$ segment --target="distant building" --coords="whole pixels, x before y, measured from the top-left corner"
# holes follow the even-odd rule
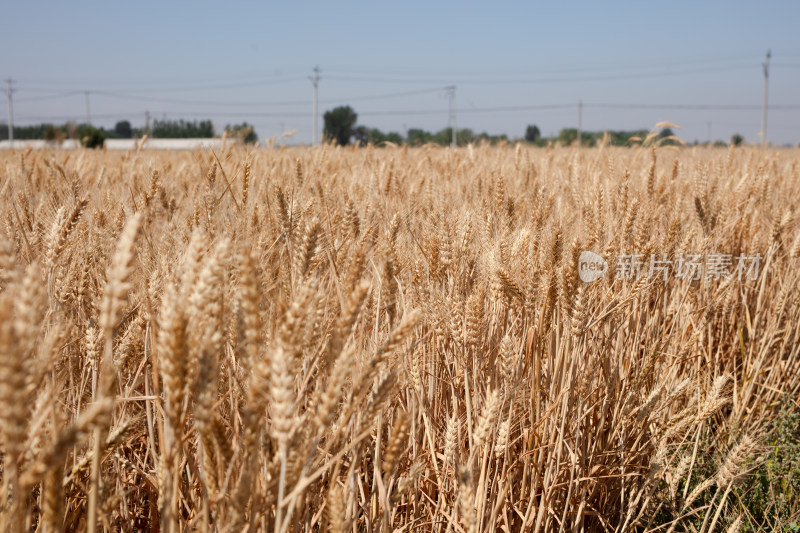
[[[223,139],[219,138],[172,138],[168,139],[147,139],[142,148],[158,150],[177,150],[212,149],[219,150],[223,147]],[[42,140],[13,140],[13,147],[9,140],[0,141],[0,149],[25,149],[29,148],[38,149],[76,149],[81,147],[80,143],[72,138],[59,143]],[[104,146],[106,150],[136,150],[140,139],[106,139]],[[228,138],[224,142],[226,146],[240,144],[237,140]]]
[[[25,149],[29,148],[38,149],[75,149],[80,147],[80,143],[74,139],[68,139],[61,142],[57,142],[41,140],[13,140],[13,147],[10,140],[6,140],[0,141],[0,149]]]
[[[172,138],[168,139],[148,138],[142,147],[144,149],[167,150],[191,150],[201,148],[222,149],[223,145],[223,139],[217,138]],[[108,150],[135,150],[141,140],[133,139],[106,139],[104,147]],[[238,144],[237,140],[227,138],[224,142],[226,146]]]

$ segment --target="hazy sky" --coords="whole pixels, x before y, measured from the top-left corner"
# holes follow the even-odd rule
[[[709,139],[709,123],[713,138],[728,140],[735,131],[754,142],[760,129],[764,79],[762,65],[767,48],[771,48],[768,137],[775,144],[800,143],[800,2],[643,1],[631,2],[434,2],[247,2],[243,1],[29,2],[16,0],[0,6],[3,22],[0,37],[0,76],[16,80],[14,98],[15,124],[85,120],[88,90],[92,123],[110,126],[125,118],[138,128],[144,124],[146,109],[155,118],[213,119],[218,131],[227,124],[248,120],[262,139],[296,128],[295,142],[309,142],[312,128],[312,68],[320,66],[320,112],[347,103],[359,113],[359,124],[401,132],[414,126],[436,131],[449,125],[448,100],[443,86],[456,85],[458,127],[522,137],[527,124],[537,124],[545,136],[577,125],[577,101],[583,100],[583,130],[648,128],[664,119],[683,126],[678,135],[688,141]]]

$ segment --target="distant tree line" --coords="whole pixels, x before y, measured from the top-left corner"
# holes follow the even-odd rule
[[[152,130],[147,135],[159,138],[212,138],[214,135],[214,129],[213,124],[210,120],[192,121],[185,121],[182,119],[176,121],[168,120],[160,120],[156,119],[153,123]]]
[[[581,146],[597,146],[604,138],[607,145],[618,146],[624,146],[641,142],[648,137],[651,131],[644,129],[627,131],[623,130],[615,131],[581,131]],[[533,125],[527,127],[524,140],[537,146],[545,146],[556,143],[568,146],[576,143],[578,136],[577,128],[563,128],[556,137],[542,137],[537,126]],[[670,128],[664,128],[659,132],[658,137],[661,145],[677,144],[674,134]]]
[[[608,130],[591,132],[581,131],[581,145],[590,147],[598,145],[604,138],[607,145],[618,146],[625,146],[640,143],[650,135],[650,130],[642,129],[627,131],[623,130],[615,131]],[[578,134],[576,128],[563,128],[556,137],[542,137],[537,125],[529,125],[526,130],[524,140],[536,146],[546,146],[550,144],[573,145],[577,140]],[[660,145],[674,145],[679,144],[671,128],[663,128],[658,134],[657,139]],[[737,132],[731,138],[728,144],[720,140],[713,142],[714,147],[724,147],[730,145],[738,146],[744,144],[745,138]],[[707,145],[708,143],[695,140],[688,145]]]
[[[88,124],[79,124],[71,122],[60,125],[46,123],[40,124],[14,127],[14,140],[44,140],[50,142],[60,142],[66,139],[80,139],[86,146],[93,147],[99,142],[100,146],[105,138],[117,137],[113,130],[109,131],[102,128],[97,128]],[[0,124],[0,140],[7,140],[9,136],[8,124]]]
[[[145,134],[152,138],[211,138],[217,135],[211,120],[190,121],[184,120],[156,120],[150,129],[134,128],[128,120],[118,121],[112,129],[71,122],[59,125],[46,123],[26,126],[14,126],[14,137],[19,140],[43,140],[51,142],[60,142],[66,139],[78,139],[86,147],[102,147],[104,139],[121,139],[140,138]],[[382,145],[388,143],[416,146],[427,144],[450,145],[452,141],[452,129],[447,127],[433,133],[416,127],[409,129],[405,136],[398,132],[384,132],[379,129],[357,124],[358,114],[349,106],[341,106],[325,112],[323,136],[326,141],[342,145]],[[550,144],[572,145],[576,142],[578,133],[576,128],[563,128],[557,136],[543,137],[537,125],[528,125],[521,139],[510,139],[506,134],[492,135],[484,132],[477,133],[467,128],[457,129],[456,140],[459,146],[483,142],[494,144],[503,142],[523,140],[536,146],[546,146]],[[605,138],[608,145],[623,146],[635,143],[637,139],[644,139],[650,134],[649,129],[626,131],[581,131],[581,142],[583,146],[595,146]],[[229,137],[248,144],[259,141],[252,124],[244,123],[226,126],[225,131]],[[668,127],[659,133],[661,144],[674,144],[673,133]],[[8,125],[0,122],[0,141],[9,139]],[[738,132],[730,139],[730,144],[739,145],[744,143],[744,139]],[[725,142],[717,141],[714,146],[726,146]],[[694,140],[695,145],[704,144]]]
[[[357,124],[359,115],[349,106],[340,106],[324,113],[324,122],[323,137],[326,142],[334,142],[339,145],[362,145],[369,144],[378,145],[389,143],[417,146],[431,143],[446,146],[452,144],[452,128],[445,128],[435,132],[430,132],[416,128],[409,129],[405,136],[397,132],[385,133],[378,129]],[[646,129],[626,131],[581,131],[581,144],[588,147],[595,146],[604,140],[608,145],[623,146],[639,143],[646,139],[651,132]],[[563,128],[557,136],[543,137],[537,125],[528,125],[521,139],[513,139],[514,142],[523,140],[536,146],[546,146],[550,144],[572,145],[578,140],[578,132],[576,128]],[[463,128],[456,131],[456,144],[461,146],[473,143],[485,142],[494,144],[511,140],[506,134],[492,135],[485,133],[475,133],[472,129]],[[673,145],[679,143],[670,128],[663,128],[658,135],[658,142],[662,145]],[[738,145],[744,142],[742,135],[736,134],[731,137],[731,144]],[[725,142],[717,141],[714,146],[726,146]]]
[[[367,144],[380,145],[385,143],[406,144],[417,146],[430,143],[442,145],[450,145],[452,141],[452,128],[445,128],[436,132],[429,132],[425,130],[416,128],[409,129],[405,137],[397,132],[384,132],[376,128],[372,128],[362,125],[357,125],[357,113],[349,106],[341,106],[326,112],[323,116],[324,121],[323,138],[328,142],[332,141],[340,145],[363,145]],[[472,129],[464,128],[456,131],[456,140],[458,145],[464,145],[477,142],[485,141],[493,144],[509,140],[507,135],[490,135],[486,133],[475,133]]]
[[[71,122],[59,125],[45,123],[36,125],[14,126],[14,138],[18,140],[44,140],[50,142],[60,142],[66,139],[79,139],[84,146],[92,148],[102,146],[105,139],[123,139],[140,138],[145,134],[152,138],[211,138],[215,136],[212,120],[188,121],[182,120],[155,120],[151,129],[133,128],[128,120],[118,121],[112,129]],[[246,122],[240,124],[226,126],[225,130],[229,136],[245,143],[257,142],[258,138],[253,127]],[[8,124],[0,124],[0,140],[7,140],[9,136]]]

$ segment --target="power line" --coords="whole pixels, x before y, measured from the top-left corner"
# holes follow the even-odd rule
[[[166,111],[153,110],[152,114],[157,116],[159,114],[165,115],[201,118],[236,118],[259,117],[266,118],[273,117],[277,118],[292,117],[307,117],[307,113],[294,112],[278,113],[269,113],[221,112],[185,111],[167,113]],[[78,113],[63,115],[35,115],[19,117],[19,120],[28,122],[35,121],[61,121],[80,120],[83,116]],[[141,115],[142,110],[136,110],[132,111],[127,111],[111,113],[97,114],[92,115],[94,119],[114,119],[127,118]]]
[[[359,76],[343,75],[347,70],[329,71],[328,79],[335,81],[351,81],[371,83],[414,84],[432,83],[437,84],[450,84],[499,85],[564,83],[640,79],[698,74],[754,68],[756,63],[749,62],[713,67],[670,69],[674,66],[726,63],[740,59],[731,57],[730,59],[714,59],[694,61],[670,62],[640,66],[614,66],[537,70],[540,74],[560,74],[574,72],[599,72],[601,75],[573,76],[542,76],[527,78],[512,77],[505,78],[492,75],[476,77],[452,77],[448,79],[440,77],[408,75],[413,73],[396,72],[394,76]],[[230,78],[224,82],[219,82],[219,78],[205,79],[178,78],[157,80],[99,80],[88,82],[94,87],[126,85],[128,97],[134,98],[129,93],[139,94],[179,92],[200,92],[221,89],[241,88],[302,81],[303,77],[289,75],[285,72],[268,75],[264,74]],[[87,81],[40,79],[24,79],[20,88],[25,92],[53,92],[58,86],[81,85],[86,86]],[[196,105],[262,105],[262,102],[246,103],[197,102]],[[800,67],[799,63],[776,63],[775,66],[794,68]],[[298,102],[275,102],[275,105],[302,105]],[[62,92],[61,96],[41,96],[42,100],[65,96]],[[47,83],[47,87],[39,87],[36,83]],[[619,72],[644,70],[644,72]],[[30,97],[24,101],[33,101]],[[99,93],[99,89],[91,92]],[[171,101],[161,98],[165,102]],[[148,97],[139,97],[143,100]]]
[[[446,90],[446,87],[436,87],[438,88],[407,91],[375,95],[350,98],[346,98],[320,101],[323,103],[337,103],[344,102],[369,101],[373,100],[395,98],[416,95],[436,93]]]
[[[695,104],[629,104],[607,103],[581,103],[582,108],[638,109],[707,110],[757,110],[762,108],[757,105]],[[526,105],[455,109],[459,113],[511,112],[520,111],[529,111],[563,109],[574,109],[575,103],[564,104]],[[363,112],[358,115],[403,114],[443,114],[443,110],[427,109],[429,110],[389,111]],[[778,110],[800,110],[800,105],[771,105],[769,109]]]
[[[355,81],[375,83],[406,83],[410,84],[435,83],[450,83],[455,82],[459,84],[490,85],[532,84],[547,83],[559,83],[624,80],[666,77],[688,74],[703,74],[713,72],[731,71],[754,68],[754,64],[748,63],[743,65],[712,68],[690,69],[634,74],[625,74],[601,76],[566,77],[553,78],[549,77],[528,78],[490,79],[461,79],[419,78],[415,79],[403,78],[387,78],[381,77],[329,75],[328,79],[339,81]]]
[[[762,106],[756,105],[714,104],[626,104],[604,103],[593,103],[591,104],[584,104],[584,107],[620,109],[660,109],[683,110],[757,110],[762,109]],[[775,110],[796,110],[800,109],[800,105],[770,105],[769,108]]]
[[[454,109],[458,113],[473,113],[530,111],[541,110],[556,110],[561,109],[574,108],[574,104],[552,104],[550,105],[512,106],[477,108],[472,108]],[[442,109],[427,109],[425,110],[385,111],[368,111],[358,114],[363,116],[400,115],[441,115],[449,112]]]
[[[7,80],[8,87],[7,91],[8,109],[8,124],[9,138],[10,146],[13,147],[14,137],[14,131],[13,108],[13,94],[15,90],[13,87],[14,80],[10,77]]]
[[[331,74],[326,77],[330,80],[339,81],[351,81],[371,83],[434,84],[449,84],[453,83],[483,85],[536,84],[626,80],[665,77],[688,74],[700,74],[712,72],[730,71],[754,68],[756,64],[747,62],[739,65],[692,69],[670,70],[658,69],[658,71],[627,74],[616,74],[593,76],[562,77],[510,78],[466,78],[460,79],[365,76],[354,76]],[[171,92],[199,92],[220,89],[253,87],[283,83],[302,81],[303,77],[287,77],[289,78],[264,79],[257,81],[229,82],[200,86],[196,84],[177,86],[157,86],[145,88],[128,88],[125,93],[136,93],[141,94]],[[43,87],[22,84],[25,92],[54,92],[54,86]],[[116,85],[116,82],[95,82],[91,85]],[[69,85],[75,82],[54,82],[55,85]],[[782,66],[800,66],[788,64]],[[81,82],[85,86],[87,82]]]
[[[271,73],[263,73],[219,74],[213,77],[184,77],[143,79],[139,77],[131,79],[100,79],[90,80],[84,79],[23,78],[21,83],[71,85],[84,87],[88,84],[94,86],[104,85],[111,86],[148,86],[180,85],[203,89],[198,84],[218,85],[221,78],[228,83],[262,83],[289,81],[302,81],[306,77],[299,75],[303,72],[298,69],[277,69]],[[694,57],[671,57],[645,63],[622,65],[608,65],[583,67],[579,66],[546,69],[539,65],[525,65],[524,69],[546,74],[556,74],[574,72],[606,72],[632,70],[658,70],[675,66],[722,64],[745,60],[746,53],[734,55],[718,56],[701,59]],[[457,71],[437,69],[433,71],[392,69],[382,71],[380,67],[365,69],[327,69],[328,72],[343,74],[373,74],[378,73],[396,76],[415,75],[425,76],[430,74],[451,76],[496,75],[503,76],[497,72]],[[780,57],[796,58],[800,55],[781,52]],[[519,72],[518,67],[505,72]]]
[[[226,102],[214,100],[191,100],[171,98],[165,98],[154,96],[140,96],[117,92],[101,91],[93,91],[93,94],[114,98],[128,100],[150,102],[172,103],[192,105],[222,107],[291,106],[307,105],[307,100],[279,101],[248,101]],[[347,103],[351,102],[370,101],[441,92],[444,88],[429,89],[361,96],[345,98],[318,100],[322,104]],[[68,95],[81,94],[77,91],[53,96],[52,98],[58,98]],[[36,99],[47,99],[52,97],[36,97]]]
[[[96,94],[112,98],[137,101],[150,102],[174,103],[190,105],[226,107],[242,107],[265,106],[278,106],[307,105],[307,101],[302,100],[270,102],[260,101],[247,101],[227,102],[215,100],[191,100],[172,98],[165,98],[154,96],[140,96],[123,93],[104,91],[97,91]]]
[[[28,115],[17,117],[18,122],[36,122],[40,121],[44,122],[55,121],[78,121],[85,118],[85,115],[78,113],[63,115]],[[95,120],[106,119],[117,119],[128,118],[141,115],[141,110],[134,111],[111,113],[96,114],[92,115]]]
[[[534,71],[540,74],[560,74],[572,72],[600,72],[634,70],[657,70],[677,66],[719,64],[743,61],[746,54],[738,54],[718,57],[699,59],[695,56],[687,57],[671,57],[662,62],[650,61],[643,63],[620,65],[608,65],[584,67],[576,66],[545,69],[540,65],[522,65],[522,70]],[[418,70],[396,69],[387,70],[380,68],[357,69],[339,68],[327,68],[328,72],[339,74],[365,74],[369,75],[380,74],[392,76],[422,76],[433,75],[462,76],[487,75],[492,76],[512,76],[520,71],[520,67],[516,67],[511,70],[487,72],[456,70]],[[784,54],[780,55],[787,57],[800,57]],[[757,61],[756,56],[753,56],[752,61]]]
[[[105,91],[91,91],[95,95],[134,101],[170,103],[215,107],[273,107],[307,105],[307,100],[281,101],[268,101],[228,102],[212,100],[191,100],[141,96]],[[629,103],[583,103],[584,106],[594,108],[631,109],[708,110],[761,110],[762,106],[750,104],[685,104]],[[340,98],[320,100],[320,104],[329,104],[372,101],[435,93],[448,90],[448,86],[427,89],[357,96],[348,98]],[[515,106],[458,109],[457,112],[518,111],[572,107],[570,104]],[[17,100],[23,102],[62,98],[79,95],[86,91],[72,91],[49,96],[31,97]],[[775,110],[791,110],[800,109],[800,105],[773,105],[768,108]],[[410,111],[389,111],[385,113],[440,113],[441,110]],[[20,89],[14,89],[16,93]]]
[[[630,104],[608,103],[590,103],[582,102],[582,108],[630,109],[635,110],[647,109],[668,110],[713,110],[724,111],[747,110],[758,110],[762,107],[757,105],[673,104]],[[206,111],[192,110],[190,111],[171,111],[170,114],[191,117],[224,118],[254,117],[265,118],[283,118],[304,117],[308,114],[301,112],[278,112]],[[575,109],[575,103],[487,107],[479,108],[460,108],[454,110],[458,113],[468,114],[558,110]],[[449,115],[449,109],[380,110],[359,112],[359,116],[369,117],[384,116],[390,116]],[[72,120],[81,117],[77,114],[56,116],[27,116],[19,118],[24,121],[47,120]],[[140,111],[135,111],[92,115],[96,119],[120,118],[138,115]],[[775,110],[800,110],[800,105],[770,105],[769,108]],[[154,111],[156,115],[165,111]]]
[[[26,98],[18,98],[17,101],[20,102],[29,102],[38,101],[59,99],[72,96],[78,95],[82,93],[82,91],[70,91],[68,92],[64,92],[51,95],[30,97]]]
[[[657,104],[653,103],[633,104],[607,103],[590,103],[582,102],[582,108],[634,110],[650,109],[659,110],[712,110],[721,111],[758,110],[762,108],[758,105],[698,104]],[[274,117],[278,118],[301,117],[307,116],[307,113],[290,111],[285,112],[233,111],[210,111],[188,110],[186,111],[170,111],[169,114],[197,117]],[[464,114],[493,113],[531,111],[542,111],[575,109],[575,103],[554,104],[461,108],[454,109],[457,113]],[[376,110],[359,112],[359,116],[447,115],[449,110],[440,108],[434,109],[424,109],[394,110]],[[69,115],[25,116],[19,120],[69,120],[81,117],[78,113]],[[93,114],[94,119],[124,117],[138,115],[141,111],[136,111],[100,114]],[[777,110],[800,110],[800,105],[771,104],[768,109]],[[165,111],[154,111],[156,115]]]
[[[132,93],[176,92],[196,92],[209,91],[219,89],[225,89],[251,87],[256,87],[275,84],[301,81],[305,78],[299,77],[249,82],[229,83],[221,83],[210,85],[200,86],[196,84],[182,86],[166,87],[134,88],[127,89],[127,92]],[[55,90],[53,86],[47,87],[39,87],[35,85],[26,85],[24,90],[34,92],[47,92]],[[101,82],[94,85],[104,85]]]
[[[263,81],[267,82],[303,79],[299,76],[300,71],[295,71],[270,74],[255,74],[239,76],[230,76],[218,75],[212,78],[168,78],[144,80],[140,78],[125,80],[120,79],[116,80],[92,80],[82,79],[78,80],[60,79],[24,78],[22,83],[73,85],[84,86],[88,84],[95,85],[123,85],[127,87],[134,86],[161,85],[188,85],[195,87],[199,84],[209,83],[213,85],[219,84],[221,78],[227,80],[228,83],[245,83]]]

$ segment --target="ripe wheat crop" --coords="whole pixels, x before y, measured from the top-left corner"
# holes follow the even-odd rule
[[[651,147],[582,149],[509,147],[347,149],[325,146],[252,151],[238,146],[214,152],[7,152],[0,155],[0,444],[3,465],[0,507],[1,531],[433,531],[718,531],[752,522],[734,493],[766,453],[764,433],[779,404],[800,391],[800,152],[793,150]],[[728,276],[653,274],[652,263],[687,266],[686,258],[725,257],[732,273],[743,256],[759,258],[758,270]],[[584,250],[607,260],[605,275],[588,284],[578,277]],[[641,258],[635,271],[622,268],[632,258]]]

